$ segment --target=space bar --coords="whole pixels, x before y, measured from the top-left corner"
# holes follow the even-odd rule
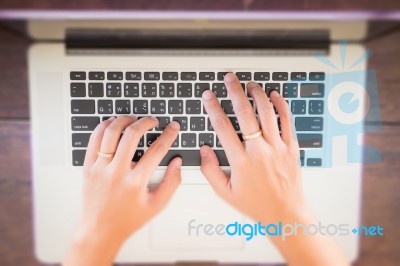
[[[160,164],[160,166],[167,166],[172,159],[176,157],[181,157],[182,159],[182,165],[185,166],[200,166],[201,162],[201,159],[199,150],[169,150],[168,152],[163,159]],[[229,164],[224,151],[222,150],[215,150],[215,152],[219,160],[220,166],[229,166]]]

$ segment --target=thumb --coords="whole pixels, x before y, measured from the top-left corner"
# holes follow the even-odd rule
[[[226,199],[228,198],[230,191],[230,178],[226,176],[224,172],[220,168],[218,159],[214,151],[208,146],[205,145],[200,148],[201,162],[201,171],[206,178],[217,194]]]
[[[166,206],[169,201],[179,186],[181,182],[181,171],[182,159],[178,157],[172,160],[169,164],[165,173],[164,177],[162,181],[155,190],[150,193],[152,193],[151,200],[155,208],[159,210]]]

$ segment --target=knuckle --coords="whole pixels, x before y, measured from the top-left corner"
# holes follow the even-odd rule
[[[227,117],[225,116],[219,116],[214,119],[213,127],[217,130],[222,130],[228,127],[229,126],[231,126],[231,124]]]
[[[254,112],[252,108],[251,108],[247,102],[244,102],[239,104],[236,111],[235,110],[236,115],[245,117],[249,117],[254,114]]]
[[[155,141],[151,146],[151,148],[154,152],[158,153],[162,153],[166,152],[169,148],[170,147],[166,145],[164,141],[157,140],[159,141]]]
[[[136,124],[132,124],[130,125],[125,129],[124,134],[126,134],[131,137],[138,137],[140,134],[140,129],[138,125]]]

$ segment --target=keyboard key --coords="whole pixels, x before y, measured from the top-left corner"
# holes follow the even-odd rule
[[[181,80],[195,80],[197,79],[197,75],[196,72],[181,72]]]
[[[71,100],[71,113],[74,114],[94,114],[95,112],[95,101],[93,100]]]
[[[125,79],[128,80],[141,80],[142,76],[141,78],[141,72],[126,72],[125,75]]]
[[[104,87],[103,83],[89,83],[88,86],[88,91],[89,97],[104,97]]]
[[[160,80],[160,72],[145,72],[144,75],[144,79],[147,80]]]
[[[324,81],[325,79],[325,73],[323,72],[310,72],[309,75],[309,80],[312,81]]]
[[[296,83],[287,83],[283,84],[283,97],[288,98],[294,98],[298,97],[298,84]]]
[[[217,97],[222,98],[226,98],[227,96],[227,91],[224,83],[213,83],[212,87],[212,91],[216,94]]]
[[[157,138],[162,134],[160,133],[148,133],[146,134],[146,138],[147,142],[146,143],[147,147],[150,147],[153,142],[157,140]]]
[[[205,129],[205,117],[190,117],[190,130],[193,131],[204,131]]]
[[[317,167],[322,166],[322,159],[320,158],[308,158],[307,161],[307,166],[313,167]]]
[[[168,117],[157,117],[157,118],[159,122],[159,123],[155,128],[156,131],[163,131],[165,128],[170,122],[170,118]]]
[[[322,134],[297,134],[297,137],[300,149],[301,148],[321,148],[322,146]]]
[[[113,101],[111,100],[98,100],[97,109],[99,114],[112,114],[113,112]]]
[[[200,166],[201,162],[201,160],[199,150],[169,150],[168,152],[160,162],[160,166],[168,166],[171,161],[175,158],[178,157],[182,158],[182,166]]]
[[[224,76],[229,72],[218,72],[217,75],[217,80],[219,81],[223,81],[224,80]]]
[[[323,83],[302,83],[300,89],[300,96],[304,98],[320,98],[324,97],[324,91],[325,87]]]
[[[85,80],[86,78],[86,72],[76,71],[78,72],[70,72],[70,79],[73,80]]]
[[[148,112],[148,101],[146,100],[133,100],[133,114],[147,114]]]
[[[310,100],[309,103],[309,114],[323,114],[324,110],[324,102],[321,100]]]
[[[157,95],[157,84],[155,83],[142,83],[142,89],[141,94],[142,92],[142,97],[156,97]]]
[[[307,73],[305,72],[292,72],[291,75],[291,80],[296,81],[305,81],[307,78]]]
[[[196,147],[196,134],[194,133],[182,133],[181,136],[181,146],[184,147]],[[197,152],[199,152],[198,150]]]
[[[104,80],[105,78],[105,73],[103,72],[89,72],[89,80]]]
[[[205,90],[209,90],[210,88],[210,84],[208,83],[195,83],[195,97],[200,98],[201,98],[203,93]]]
[[[123,78],[123,72],[107,72],[107,79],[110,80],[122,80]]]
[[[210,147],[213,147],[214,145],[214,134],[210,133],[200,133],[199,136],[199,142],[198,146],[200,147],[204,145],[206,145]]]
[[[269,72],[255,72],[254,75],[254,80],[259,81],[257,80],[266,81],[270,79],[270,75]]]
[[[214,129],[209,118],[207,118],[207,130],[210,131],[214,131]]]
[[[225,113],[228,114],[234,114],[234,111],[233,106],[231,100],[221,100],[221,106]]]
[[[84,162],[85,154],[86,154],[86,150],[73,150],[72,153],[72,158],[73,166],[83,166]]]
[[[70,96],[73,97],[85,97],[86,95],[86,84],[84,83],[71,83],[70,86]]]
[[[292,100],[291,103],[291,110],[292,114],[305,114],[306,112],[306,101],[304,100]]]
[[[219,140],[218,136],[216,136],[216,147],[221,148],[222,148],[222,145],[220,141]]]
[[[188,117],[173,117],[172,121],[177,121],[180,125],[180,131],[187,131],[188,127]]]
[[[159,96],[162,97],[174,97],[175,95],[175,87],[174,83],[160,83],[159,86]]]
[[[186,114],[200,114],[201,112],[201,101],[199,100],[187,100],[186,103]]]
[[[144,136],[142,136],[139,141],[138,146],[139,147],[144,147]]]
[[[322,131],[323,129],[323,118],[321,117],[296,117],[295,120],[295,125],[296,131]]]
[[[139,149],[135,151],[134,156],[132,160],[133,162],[137,162],[142,158],[144,154],[144,150]]]
[[[179,139],[179,135],[178,135],[172,144],[171,147],[179,147],[179,142],[180,144]]]
[[[215,78],[215,73],[213,72],[200,72],[199,75],[199,80],[202,81],[213,81]]]
[[[170,81],[174,81],[178,80],[178,73],[176,72],[163,72],[162,75],[162,79],[165,80]]]
[[[279,83],[266,83],[265,86],[265,91],[269,97],[270,92],[273,90],[275,90],[279,92],[280,94],[281,92],[281,84]]]
[[[139,97],[139,83],[125,83],[124,86],[124,96],[127,97]]]
[[[305,151],[304,150],[300,150],[300,160],[301,166],[304,166],[305,155]]]
[[[236,75],[240,81],[250,81],[252,79],[252,75],[251,72],[237,72]]]
[[[121,83],[107,83],[106,86],[106,96],[109,97],[121,97]]]
[[[73,131],[93,131],[100,122],[100,118],[91,116],[92,117],[86,117],[80,116],[82,117],[71,117],[71,127]]]
[[[166,104],[165,100],[151,100],[150,105],[151,103],[151,114],[165,114],[166,112]]]
[[[177,96],[180,97],[192,97],[192,84],[190,83],[178,83],[177,86]]]
[[[228,117],[233,126],[235,131],[240,131],[240,127],[237,117]]]
[[[72,136],[72,146],[75,147],[87,147],[91,133],[73,133]]]
[[[169,101],[168,102],[168,113],[171,114],[183,114],[183,101],[181,100],[171,100]]]
[[[115,113],[118,114],[130,114],[131,112],[130,100],[116,100],[115,103]]]
[[[276,81],[284,81],[288,80],[288,72],[273,72],[272,77],[273,80]]]

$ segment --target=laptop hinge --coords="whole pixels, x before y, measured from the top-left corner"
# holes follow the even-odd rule
[[[296,53],[315,53],[316,51],[326,53],[328,52],[330,43],[328,30],[226,30],[140,30],[83,29],[68,29],[66,33],[66,47],[69,54],[102,54],[106,52],[110,53],[121,54],[131,53],[138,54],[159,53],[167,51],[167,54],[175,55],[184,53],[204,55],[204,53],[219,53],[237,55],[256,55],[280,51],[291,54]]]

